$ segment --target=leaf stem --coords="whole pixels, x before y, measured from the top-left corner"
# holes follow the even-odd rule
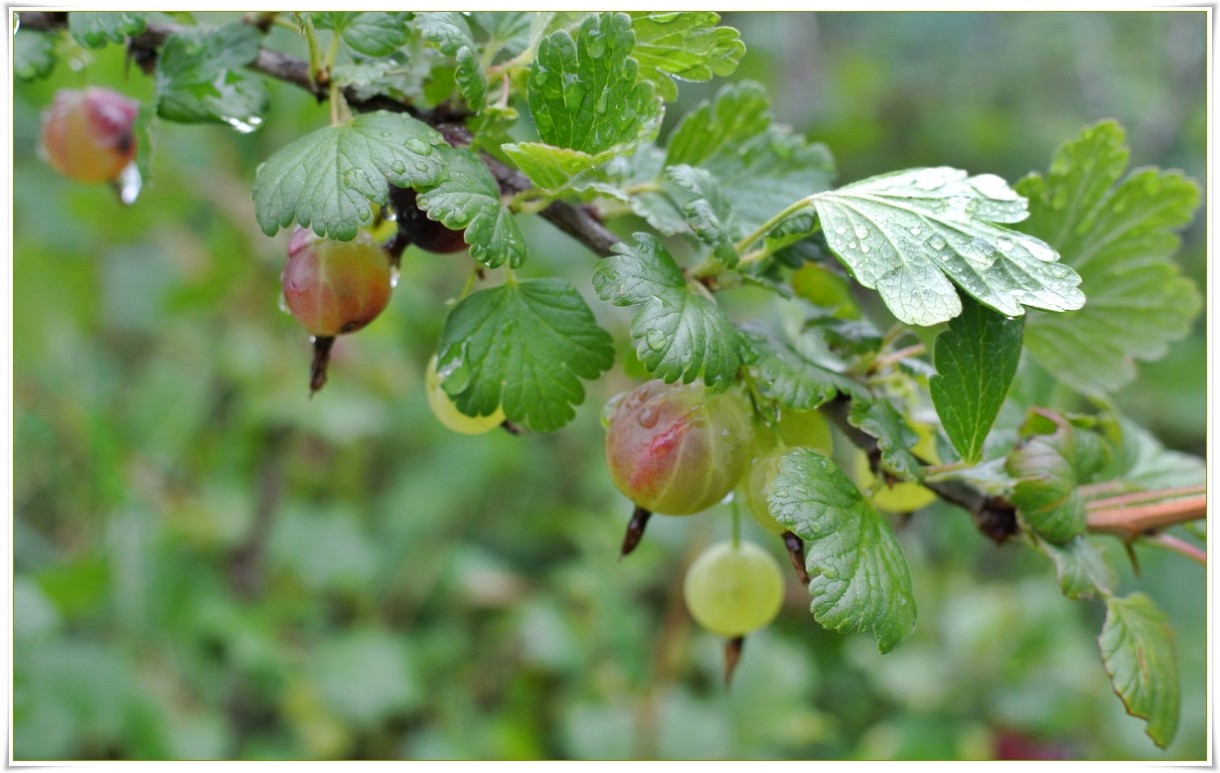
[[[744,253],[748,247],[765,236],[770,230],[793,214],[811,205],[816,198],[818,194],[813,194],[795,202],[774,215],[752,232],[733,246],[738,255]]]
[[[308,48],[309,68],[310,78],[315,91],[320,91],[322,86],[318,77],[321,70],[321,57],[316,32],[311,15],[306,12],[298,15],[302,20],[301,28],[306,39]]]
[[[1114,508],[1144,503],[1165,501],[1183,497],[1197,495],[1206,493],[1206,484],[1197,484],[1199,485],[1174,488],[1147,490],[1088,501],[1087,507],[1092,510]]]
[[[736,550],[740,549],[741,543],[741,522],[740,505],[735,496],[731,504],[731,537],[733,549]]]
[[[1145,539],[1146,543],[1164,548],[1180,554],[1206,567],[1207,561],[1206,552],[1197,546],[1170,534],[1159,534]]]

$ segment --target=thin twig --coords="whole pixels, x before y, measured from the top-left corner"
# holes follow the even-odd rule
[[[1170,534],[1160,534],[1144,539],[1147,543],[1159,546],[1177,553],[1206,566],[1207,560],[1206,552],[1197,546]]]
[[[1207,517],[1207,500],[1205,495],[1133,507],[1124,507],[1090,510],[1087,520],[1089,532],[1112,534],[1127,540],[1174,525]]]

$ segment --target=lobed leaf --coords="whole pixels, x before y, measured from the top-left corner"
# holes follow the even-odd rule
[[[636,38],[633,56],[639,63],[641,77],[653,82],[662,98],[667,102],[676,99],[678,91],[673,79],[692,81],[706,81],[716,76],[724,77],[733,74],[746,49],[736,28],[716,26],[721,18],[714,12],[642,12],[631,12],[631,26]]]
[[[82,45],[88,48],[101,48],[111,43],[123,43],[128,37],[138,35],[146,29],[147,21],[145,13],[125,11],[121,12],[77,11],[68,14],[68,29],[73,38]]]
[[[1181,244],[1176,232],[1189,223],[1201,197],[1198,184],[1178,173],[1149,169],[1135,170],[1119,183],[1129,161],[1124,131],[1116,122],[1108,121],[1089,127],[1057,149],[1046,177],[1035,174],[1023,179],[1016,188],[1030,199],[1031,217],[1023,229],[1048,241],[1081,276],[1081,287],[1090,299],[1083,310],[1061,315],[1034,315],[1026,330],[1026,347],[1037,364],[1082,393],[1102,396],[1135,379],[1135,360],[1156,360],[1166,355],[1168,342],[1184,338],[1203,303],[1194,282],[1182,276],[1171,258]]]
[[[614,352],[612,337],[600,327],[579,293],[566,280],[542,279],[508,284],[475,292],[464,299],[448,314],[438,350],[438,372],[443,374],[443,387],[462,412],[472,416],[489,415],[501,406],[507,418],[539,431],[556,430],[575,417],[573,406],[581,403],[585,395],[580,379],[595,379],[613,364]]]
[[[437,185],[416,186],[421,191],[416,202],[433,219],[454,230],[465,230],[465,239],[473,258],[493,268],[506,262],[514,268],[523,264],[527,254],[525,241],[515,218],[502,203],[498,184],[476,154],[470,150],[441,145],[434,150],[445,171]]]
[[[928,380],[931,398],[948,438],[966,463],[973,464],[981,460],[985,441],[1016,373],[1021,351],[1023,322],[1021,318],[1006,318],[965,297],[962,313],[950,321],[946,330],[936,336],[933,357],[937,374]]]
[[[919,437],[887,399],[854,399],[848,417],[850,424],[874,437],[881,453],[881,462],[886,469],[906,479],[921,483],[923,479],[923,466],[910,449],[919,442]]]
[[[560,193],[572,186],[579,177],[605,161],[607,154],[592,155],[577,150],[557,147],[543,143],[524,142],[520,143],[505,143],[500,149],[507,155],[538,189],[554,194]]]
[[[839,394],[845,394],[865,401],[871,396],[867,388],[829,367],[805,339],[794,340],[758,323],[748,323],[742,327],[753,350],[757,353],[757,359],[751,366],[759,390],[764,396],[778,401],[783,407],[798,411],[814,410]]]
[[[680,380],[688,384],[700,378],[710,387],[721,390],[731,385],[751,353],[747,341],[710,296],[692,291],[679,267],[658,239],[648,233],[635,233],[635,245],[619,244],[614,247],[616,254],[602,261],[593,275],[594,287],[599,297],[618,306],[640,306],[629,326],[637,355],[649,373],[669,383]]]
[[[714,255],[729,268],[735,267],[740,259],[733,242],[740,235],[740,230],[736,225],[733,210],[728,200],[713,177],[707,171],[683,164],[669,167],[665,173],[668,180],[677,188],[689,194],[689,198],[681,204],[681,210],[691,231],[706,244],[711,247]]]
[[[423,123],[405,114],[380,111],[358,115],[347,123],[321,128],[285,146],[257,168],[253,191],[256,218],[263,232],[270,236],[295,221],[304,226],[311,226],[318,235],[341,240],[352,240],[360,227],[372,222],[370,206],[386,204],[389,184],[416,189],[436,187],[445,171],[444,164],[449,157],[440,147],[448,148],[440,134]]]
[[[242,131],[251,131],[260,123],[269,103],[269,94],[261,77],[246,73],[241,69],[258,57],[262,37],[256,28],[235,20],[216,29],[185,29],[169,36],[158,55],[155,79],[157,114],[168,120],[187,123],[213,122],[226,123]]]
[[[1138,592],[1125,597],[1106,597],[1106,618],[1098,640],[1102,660],[1115,692],[1122,700],[1129,714],[1146,720],[1146,733],[1159,747],[1166,748],[1176,734],[1180,713],[1180,690],[1177,660],[1173,644],[1174,634],[1167,617],[1146,594]]]
[[[1136,490],[1197,486],[1206,482],[1206,461],[1196,456],[1168,449],[1151,433],[1125,417],[1119,416],[1114,418],[1107,432],[1115,446],[1112,468],[1098,478],[1105,480],[1121,481]]]
[[[359,12],[350,15],[349,20],[340,28],[339,32],[342,42],[351,50],[369,57],[388,57],[410,40],[409,14],[404,12]]]
[[[1018,222],[1026,217],[1026,202],[994,174],[967,177],[965,172],[947,167],[908,170],[882,175],[814,196],[813,201],[829,246],[863,286],[877,290],[892,313],[907,324],[929,326],[950,320],[962,311],[955,285],[983,304],[1007,316],[1022,316],[1026,306],[1058,311],[1080,308],[1085,303],[1075,271],[1058,261],[1058,254],[1041,240],[994,224]]]
[[[872,631],[883,654],[890,651],[910,633],[917,619],[908,566],[897,538],[881,516],[831,460],[808,449],[796,449],[782,456],[768,499],[771,516],[806,542],[806,566],[810,576],[811,610],[817,623],[836,631]]]
[[[634,41],[628,16],[616,13],[591,15],[583,21],[575,39],[566,31],[560,30],[542,39],[527,84],[528,101],[540,138],[547,144],[595,154],[617,146],[633,144],[655,129],[660,116],[660,100],[656,98],[652,83],[638,80],[638,65],[630,56]]]
[[[58,60],[56,49],[57,35],[26,29],[19,29],[13,36],[13,73],[16,78],[23,80],[33,80],[47,76],[52,72]]]
[[[455,81],[462,96],[471,110],[477,112],[485,106],[488,82],[479,57],[479,48],[474,40],[468,24],[462,14],[454,12],[417,13],[415,21],[422,37],[430,45],[456,61]]]

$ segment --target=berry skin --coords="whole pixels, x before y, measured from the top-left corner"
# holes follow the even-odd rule
[[[416,203],[417,193],[414,189],[391,187],[391,200],[396,212],[400,232],[407,236],[411,244],[415,244],[425,251],[436,253],[452,253],[464,250],[467,246],[464,239],[464,231],[449,229],[439,222],[429,219],[426,214]]]
[[[316,237],[310,230],[297,227],[289,240],[287,261],[281,277],[285,302],[293,316],[311,334],[318,337],[331,337],[361,329],[378,316],[388,303],[392,287],[391,271],[387,254],[368,234],[361,232],[355,240],[344,242]]]
[[[607,429],[605,452],[611,478],[620,491],[640,507],[660,514],[683,515],[700,512],[720,501],[733,489],[746,469],[753,440],[752,412],[746,399],[736,391],[713,394],[700,385],[668,385],[655,379],[613,399],[606,409]]]
[[[500,426],[506,418],[503,410],[498,408],[493,414],[486,416],[469,416],[461,412],[441,386],[441,381],[437,372],[437,357],[433,356],[429,361],[425,374],[425,385],[428,404],[433,414],[439,422],[452,431],[464,434],[481,434]]]
[[[684,596],[689,612],[704,629],[726,637],[738,637],[766,626],[776,618],[782,606],[784,585],[780,564],[769,553],[753,543],[742,542],[736,546],[726,541],[712,546],[691,564],[684,581]]]
[[[778,523],[770,513],[767,499],[774,480],[779,471],[778,464],[781,457],[791,449],[779,448],[765,455],[754,459],[745,478],[745,495],[746,505],[757,523],[767,531],[778,536],[783,534],[788,529]]]
[[[85,183],[100,183],[113,181],[134,158],[136,151],[136,141],[133,129],[138,110],[138,103],[114,91],[93,87],[82,90],[61,89],[57,92],[50,108],[43,114],[41,139],[46,158],[51,166],[66,177]]]

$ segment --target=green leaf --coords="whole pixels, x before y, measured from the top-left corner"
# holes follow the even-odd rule
[[[142,12],[70,12],[68,16],[68,28],[73,38],[82,45],[88,48],[101,48],[111,43],[123,43],[127,37],[141,34],[146,28],[146,14]]]
[[[1113,570],[1104,560],[1100,552],[1089,543],[1082,534],[1061,545],[1038,540],[1037,547],[1053,561],[1061,591],[1067,598],[1078,599],[1093,598],[1098,592],[1107,597],[1116,581]]]
[[[811,610],[817,623],[837,631],[871,631],[877,639],[880,652],[889,652],[912,631],[917,616],[908,567],[900,544],[885,521],[842,471],[829,459],[807,449],[796,449],[783,456],[769,496],[769,510],[776,520],[805,541],[806,564],[810,577]]]
[[[1146,594],[1138,592],[1125,597],[1107,597],[1106,602],[1107,614],[1098,642],[1104,667],[1116,693],[1122,700],[1129,714],[1147,720],[1146,733],[1160,748],[1166,748],[1176,734],[1180,711],[1180,691],[1178,667],[1173,641],[1174,634],[1167,617]]]
[[[456,62],[455,78],[459,91],[471,110],[477,112],[486,104],[487,78],[480,61],[479,49],[474,41],[468,24],[461,14],[453,12],[431,12],[416,14],[416,23],[424,40],[446,55],[454,58]]]
[[[701,102],[698,107],[685,115],[667,140],[666,165],[686,164],[700,166],[737,153],[741,145],[763,133],[771,125],[770,104],[765,88],[757,82],[747,81],[722,87],[713,100]]]
[[[1136,490],[1183,487],[1200,485],[1206,482],[1206,462],[1197,456],[1167,449],[1155,436],[1129,419],[1120,416],[1110,420],[1112,424],[1107,433],[1117,449],[1113,459],[1113,469],[1106,475],[1098,477],[1105,480],[1120,480]]]
[[[704,168],[720,183],[722,190],[732,191],[733,212],[744,233],[760,226],[783,208],[802,198],[828,189],[834,175],[834,164],[828,150],[822,144],[811,144],[787,127],[772,125],[766,91],[759,83],[745,82],[723,87],[712,101],[703,103],[685,116],[672,133],[667,143],[666,165],[687,164]]]
[[[1077,451],[1073,427],[1059,416],[1047,416],[1053,424],[1053,432],[1033,435],[1010,454],[1006,462],[1006,472],[1017,480],[1011,498],[1028,526],[1041,537],[1052,543],[1064,543],[1086,530],[1086,515],[1085,503],[1078,490],[1080,479],[1077,468]]]
[[[170,36],[160,50],[155,77],[157,113],[163,118],[184,123],[223,122],[246,133],[259,125],[270,101],[263,78],[241,71],[258,56],[262,38],[256,28],[235,20],[215,30],[185,29]]]
[[[614,350],[610,335],[597,325],[594,316],[578,292],[568,282],[558,279],[544,279],[507,284],[470,294],[450,312],[440,339],[438,366],[445,388],[461,411],[470,416],[489,415],[501,406],[507,418],[541,432],[558,429],[574,417],[573,405],[581,404],[585,395],[580,379],[595,379],[613,364]]]
[[[433,150],[445,170],[439,182],[431,186],[415,186],[420,192],[416,203],[433,219],[454,230],[465,230],[465,239],[472,257],[490,267],[496,267],[506,262],[514,268],[523,264],[527,254],[525,241],[515,218],[502,203],[498,183],[474,152],[443,144]]]
[[[545,143],[595,154],[613,147],[638,142],[643,135],[653,131],[660,114],[660,100],[655,97],[652,84],[637,78],[638,64],[629,56],[634,42],[629,18],[623,14],[607,13],[588,17],[582,24],[575,40],[565,31],[554,32],[542,40],[528,80],[528,101],[539,135]]]
[[[966,298],[960,315],[951,320],[946,330],[935,337],[934,362],[937,372],[929,381],[931,399],[950,441],[966,463],[973,464],[982,459],[984,443],[1004,400],[1017,368],[1022,346],[1022,318],[1011,319],[996,313]]]
[[[141,102],[133,128],[136,140],[136,155],[135,159],[139,174],[145,186],[152,180],[152,160],[155,156],[156,145],[159,135],[160,123],[157,117],[155,107],[147,102]]]
[[[919,437],[902,416],[887,399],[868,400],[854,399],[848,418],[850,424],[876,438],[881,455],[881,462],[889,471],[906,479],[918,482],[923,482],[923,466],[910,449],[919,442]]]
[[[1198,184],[1178,173],[1139,168],[1118,183],[1127,167],[1128,155],[1123,129],[1115,122],[1103,122],[1086,129],[1055,151],[1047,177],[1032,175],[1018,183],[1018,190],[1030,199],[1031,217],[1022,229],[1049,242],[1081,276],[1081,288],[1090,300],[1083,310],[1061,315],[1034,315],[1027,326],[1025,344],[1034,360],[1051,374],[1082,393],[1096,396],[1111,392],[1136,378],[1135,360],[1156,360],[1166,355],[1167,343],[1185,337],[1202,305],[1199,291],[1171,259],[1181,244],[1176,232],[1189,223],[1201,197]]]
[[[668,383],[679,381],[690,383],[701,377],[710,388],[723,389],[731,385],[750,354],[748,342],[710,296],[692,291],[679,267],[663,245],[651,234],[635,233],[635,245],[619,244],[614,247],[616,254],[600,262],[593,276],[594,287],[600,298],[619,306],[641,306],[629,326],[637,354],[650,373]]]
[[[640,76],[654,83],[658,92],[666,102],[675,100],[679,91],[673,79],[689,81],[706,81],[716,76],[723,77],[733,74],[746,49],[737,30],[730,27],[718,27],[719,15],[712,12],[631,12],[631,25],[636,37],[633,56],[639,62]]]
[[[877,290],[892,313],[901,321],[915,325],[928,326],[947,321],[962,312],[955,284],[983,304],[1007,316],[1023,316],[1025,306],[1060,311],[1079,308],[1085,303],[1075,271],[1059,261],[1057,253],[1041,240],[994,224],[1019,222],[1026,217],[1026,202],[1000,178],[991,174],[967,177],[964,171],[942,167],[907,170],[878,176],[818,195],[813,199],[828,245],[862,285]]]
[[[539,143],[506,143],[500,148],[531,181],[540,190],[555,194],[565,191],[582,175],[606,160],[607,154],[592,155],[580,151]]]
[[[741,230],[736,227],[731,206],[715,180],[707,171],[682,164],[666,168],[666,178],[681,190],[689,193],[691,197],[680,206],[692,233],[713,249],[713,254],[729,268],[735,267],[740,259],[733,242]]]
[[[444,162],[450,157],[439,149],[448,147],[441,135],[423,123],[405,114],[380,111],[362,114],[347,123],[322,128],[300,138],[280,150],[257,168],[253,191],[256,218],[263,232],[269,236],[295,221],[333,239],[351,240],[361,226],[372,223],[371,206],[386,204],[389,184],[418,189],[436,186],[444,171]]]
[[[473,12],[469,15],[477,25],[487,32],[489,39],[485,47],[496,46],[510,56],[517,56],[529,46],[533,17],[540,14],[528,12],[497,12]]]
[[[871,396],[866,388],[828,366],[815,347],[812,335],[793,339],[756,322],[743,325],[743,330],[758,357],[751,367],[758,387],[764,396],[777,401],[786,408],[798,411],[814,410],[839,394],[845,394],[865,401]]]
[[[352,14],[339,29],[341,40],[349,49],[369,57],[388,57],[410,40],[409,14],[402,12],[360,12]]]
[[[57,62],[56,45],[58,36],[50,33],[21,29],[13,37],[13,73],[16,78],[23,80],[32,80],[44,77],[52,72]]]

